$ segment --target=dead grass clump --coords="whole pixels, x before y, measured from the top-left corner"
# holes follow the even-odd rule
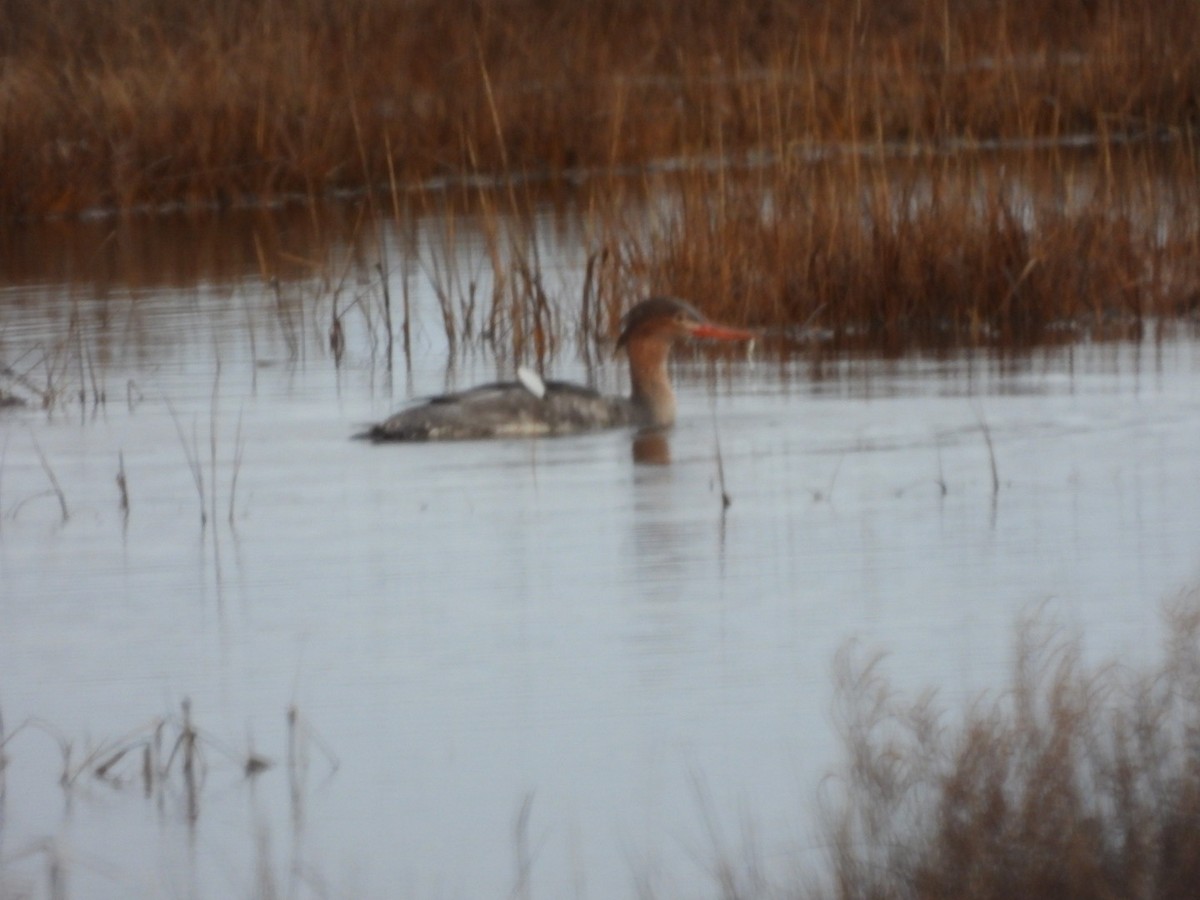
[[[1104,898],[1193,898],[1200,876],[1200,611],[1195,597],[1169,614],[1166,657],[1159,671],[1138,675],[1116,665],[1095,669],[1082,663],[1080,642],[1033,621],[1021,627],[1012,687],[1000,697],[976,701],[954,725],[929,697],[908,705],[893,694],[874,662],[864,665],[844,656],[839,660],[842,726],[849,755],[845,776],[846,801],[832,821],[833,878],[825,893],[842,898]]]

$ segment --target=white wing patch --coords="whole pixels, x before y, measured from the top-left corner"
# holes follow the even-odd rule
[[[516,374],[518,379],[521,384],[530,394],[539,399],[543,399],[546,394],[546,386],[541,376],[532,370],[524,366],[518,366]]]

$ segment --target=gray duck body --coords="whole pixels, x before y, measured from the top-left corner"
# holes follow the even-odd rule
[[[374,441],[427,441],[568,435],[582,432],[644,424],[637,408],[626,398],[605,396],[592,389],[560,381],[545,382],[545,395],[539,397],[520,381],[488,383],[468,390],[433,397],[399,412],[360,435]]]
[[[750,340],[754,333],[711,323],[689,303],[671,297],[655,297],[633,306],[622,320],[622,331],[615,346],[628,354],[632,392],[628,398],[603,395],[592,389],[559,381],[542,382],[530,374],[529,380],[493,383],[463,391],[437,396],[400,411],[357,436],[375,441],[430,441],[563,435],[620,427],[667,428],[675,421],[675,398],[666,367],[672,345],[681,339]]]

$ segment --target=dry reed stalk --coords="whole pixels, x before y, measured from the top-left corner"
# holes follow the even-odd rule
[[[51,466],[35,436],[31,433],[31,440],[40,464],[50,483],[59,504],[61,517],[61,524],[66,524],[70,516],[64,493]]]
[[[242,434],[242,428],[244,412],[244,406],[239,412],[234,441],[234,453],[230,478],[228,508],[228,524],[231,530],[236,530],[235,520],[236,498],[236,491],[243,459],[245,445]]]
[[[401,213],[401,201],[393,157],[390,131],[386,131],[384,135],[388,170],[388,183],[394,224],[398,229],[405,220]],[[388,288],[389,273],[385,272],[381,264],[380,275],[383,288],[385,323],[387,331],[387,364],[389,377],[392,371],[394,355],[393,350],[394,331],[392,321],[390,295]],[[411,308],[407,274],[402,283],[403,317],[402,326],[403,348],[407,368],[411,368]]]
[[[192,723],[190,699],[185,698],[181,704],[182,717],[180,734],[171,755],[173,758],[177,750],[181,753],[181,766],[185,785],[188,821],[194,823],[198,818],[199,814],[198,771],[197,773],[198,734]],[[168,759],[167,768],[172,760]]]
[[[127,524],[130,510],[127,479],[124,464],[123,455],[123,451],[119,451],[118,456],[118,472],[116,478],[119,494],[119,507],[122,513],[123,519]]]
[[[713,423],[715,458],[717,470],[718,485],[720,493],[723,516],[732,504],[732,499],[727,490],[721,449],[715,408],[713,408]]]
[[[219,390],[221,375],[221,365],[219,351],[216,356],[210,399],[209,432],[209,461],[210,467],[209,490],[209,509],[215,518],[218,509],[217,496],[218,485],[217,470],[218,423],[218,410]],[[219,553],[219,543],[214,540],[214,553]],[[202,515],[202,519],[207,519],[207,515]]]
[[[0,532],[3,528],[4,509],[3,498],[3,480],[10,436],[6,432],[3,445],[0,449]],[[2,742],[0,742],[0,748],[2,748]]]
[[[459,326],[455,312],[453,297],[456,281],[461,268],[457,263],[456,217],[452,210],[438,217],[442,230],[441,252],[418,258],[418,264],[426,277],[437,299],[443,326],[451,356],[455,353],[458,340]],[[470,329],[470,320],[464,326]]]
[[[998,495],[1000,487],[996,457],[990,429],[979,407],[975,409],[977,421],[987,449],[991,478],[992,493],[993,499]]]
[[[514,884],[509,894],[510,900],[529,900],[532,896],[532,878],[534,855],[530,848],[529,833],[529,824],[532,812],[534,796],[533,792],[528,792],[524,796],[513,822],[513,834],[515,865]]]
[[[193,422],[192,442],[190,446],[184,433],[182,425],[171,402],[167,399],[166,404],[170,415],[175,426],[200,503],[200,522],[202,530],[206,529],[208,516],[202,466],[200,462],[197,444],[197,435]]]

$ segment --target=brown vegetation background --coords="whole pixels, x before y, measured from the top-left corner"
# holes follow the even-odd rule
[[[220,204],[399,182],[403,184],[481,173],[560,174],[569,170],[642,166],[654,160],[761,150],[782,154],[811,143],[892,140],[934,144],[953,139],[1154,133],[1195,127],[1200,86],[1200,8],[1189,0],[1049,0],[1039,4],[996,0],[695,0],[645,3],[638,0],[145,0],[0,0],[0,210],[6,217],[167,204]]]
[[[489,297],[445,279],[437,291],[451,339],[490,334],[520,356],[534,338],[541,355],[572,321],[591,337],[611,336],[622,310],[646,293],[676,293],[733,322],[798,331],[788,339],[889,352],[976,345],[1016,348],[1047,340],[1143,335],[1147,319],[1195,319],[1200,311],[1200,179],[1196,141],[1200,92],[1200,5],[1192,0],[1046,0],[825,0],[578,0],[0,0],[0,221],[132,211],[205,210],[301,203],[314,210],[331,195],[365,199],[372,213],[450,218],[464,207],[481,216],[491,277]],[[588,266],[582,298],[549,296],[529,218],[549,200],[583,213]],[[264,279],[277,277],[277,264],[257,249]],[[425,268],[452,273],[450,256]]]

